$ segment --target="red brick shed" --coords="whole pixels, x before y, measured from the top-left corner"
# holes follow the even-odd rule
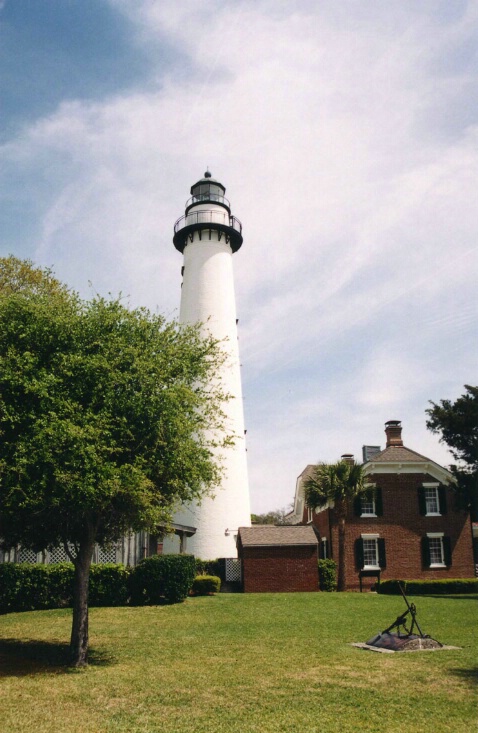
[[[243,585],[244,592],[301,592],[318,590],[318,541],[312,526],[287,526],[257,525],[250,527],[240,527],[238,534],[238,555],[241,560]]]

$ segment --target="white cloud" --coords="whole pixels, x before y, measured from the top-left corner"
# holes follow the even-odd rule
[[[455,398],[476,373],[476,217],[478,109],[471,113],[467,96],[478,75],[466,47],[477,31],[477,3],[467,3],[461,16],[445,6],[399,4],[228,2],[195,3],[148,0],[111,0],[113,6],[130,18],[138,43],[150,50],[155,85],[92,103],[63,103],[51,117],[39,121],[3,148],[4,159],[38,187],[37,233],[30,252],[74,286],[87,293],[89,280],[99,292],[122,290],[133,301],[173,315],[178,307],[181,258],[172,245],[172,229],[193,184],[207,166],[226,184],[234,212],[244,223],[245,243],[235,260],[253,508],[256,512],[284,505],[305,463],[361,448],[362,442],[376,442],[386,419],[402,418],[411,448],[443,457],[442,450],[426,432],[424,411],[428,399]],[[156,51],[165,40],[179,54],[164,74]]]

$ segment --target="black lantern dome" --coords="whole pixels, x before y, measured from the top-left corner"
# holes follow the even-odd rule
[[[191,198],[186,202],[185,213],[175,224],[173,241],[175,248],[182,252],[189,241],[193,241],[195,232],[199,233],[199,238],[203,239],[203,231],[209,231],[209,238],[212,231],[219,232],[219,242],[224,234],[225,241],[230,244],[232,251],[236,252],[242,244],[242,224],[237,218],[231,215],[230,203],[224,194],[226,190],[224,185],[212,177],[208,169],[202,178],[192,185],[190,190]]]
[[[186,215],[189,209],[199,203],[209,202],[220,205],[227,209],[230,215],[230,203],[224,195],[226,190],[223,184],[213,178],[210,172],[206,171],[203,178],[196,182],[190,189],[191,197],[186,204]]]

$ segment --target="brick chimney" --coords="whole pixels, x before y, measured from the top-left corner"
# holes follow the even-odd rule
[[[386,447],[397,446],[403,446],[403,442],[401,436],[402,428],[400,420],[390,420],[385,423],[385,431],[387,440],[386,443]]]
[[[344,454],[341,456],[341,460],[346,463],[350,465],[353,465],[354,463],[354,455],[352,454]]]

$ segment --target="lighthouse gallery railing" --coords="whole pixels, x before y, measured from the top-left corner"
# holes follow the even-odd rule
[[[174,225],[174,232],[175,234],[182,229],[188,226],[193,226],[197,224],[221,224],[230,227],[241,234],[242,232],[242,224],[239,219],[227,213],[214,210],[191,212],[179,218]]]

